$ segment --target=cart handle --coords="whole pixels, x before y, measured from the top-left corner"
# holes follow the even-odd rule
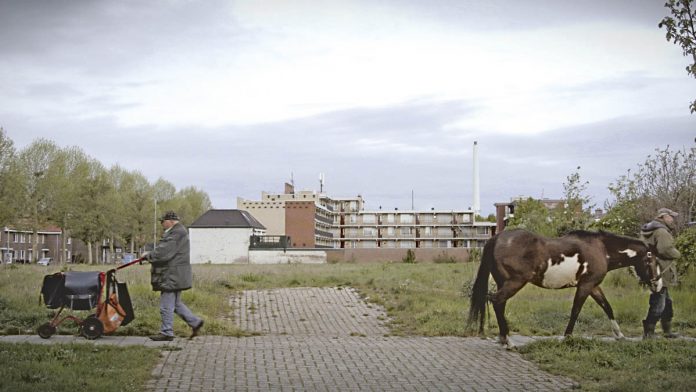
[[[144,260],[145,260],[145,257],[141,257],[141,258],[136,259],[128,263],[119,266],[114,270],[119,270],[130,266],[134,264],[139,263]]]

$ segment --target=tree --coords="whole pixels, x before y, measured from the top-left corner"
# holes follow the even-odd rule
[[[686,67],[687,73],[696,79],[696,31],[694,24],[695,11],[692,7],[693,0],[669,0],[665,3],[665,7],[669,8],[672,15],[664,17],[658,26],[666,29],[666,39],[681,47],[684,56],[689,57],[694,61]],[[696,100],[691,103],[690,108],[691,113],[696,113]]]
[[[67,251],[67,239],[70,235],[70,230],[75,223],[75,219],[82,208],[80,196],[81,190],[80,174],[86,172],[89,163],[89,159],[85,153],[80,149],[76,147],[72,147],[61,150],[57,153],[53,163],[49,170],[49,176],[54,178],[53,186],[51,196],[53,200],[51,213],[49,218],[61,228],[61,254],[58,260],[61,263],[66,261]]]
[[[119,192],[123,196],[125,216],[128,223],[128,231],[125,235],[125,240],[130,243],[130,251],[133,252],[148,242],[153,240],[154,220],[154,193],[152,188],[146,178],[142,173],[136,171],[125,173],[120,183]]]
[[[593,221],[591,211],[595,206],[590,204],[591,198],[585,194],[588,182],[582,182],[579,171],[581,167],[577,167],[576,171],[567,177],[567,182],[563,184],[564,190],[564,203],[555,208],[552,214],[552,218],[555,224],[556,234],[560,236],[568,233],[573,230],[584,230],[589,228]]]
[[[544,236],[554,236],[557,234],[551,214],[551,211],[544,205],[542,201],[534,199],[530,197],[524,200],[520,200],[515,203],[514,217],[509,222],[508,227],[513,228],[520,228],[528,230]]]
[[[177,192],[175,199],[176,206],[174,208],[178,213],[182,220],[182,223],[186,226],[190,225],[190,224],[204,213],[212,208],[212,204],[207,193],[194,187],[186,187]]]
[[[676,223],[678,232],[688,222],[694,220],[696,213],[696,147],[680,150],[671,150],[668,145],[664,150],[656,149],[656,155],[649,155],[644,163],[640,164],[635,172],[630,170],[609,187],[616,200],[606,206],[611,210],[618,206],[631,206],[632,208],[617,211],[613,216],[629,222],[646,222],[653,219],[658,208],[666,207],[678,212],[680,216]],[[633,232],[639,231],[637,226]]]
[[[38,245],[38,231],[49,223],[49,218],[54,205],[53,189],[58,179],[54,171],[50,170],[55,161],[59,149],[54,142],[44,139],[38,139],[19,153],[20,176],[17,181],[25,181],[25,185],[22,189],[24,201],[22,216],[28,218],[28,224],[23,225],[32,230],[32,263],[39,259]]]
[[[113,200],[111,196],[114,192],[105,169],[102,164],[95,160],[90,160],[86,165],[80,166],[80,171],[75,180],[80,189],[78,200],[81,207],[76,213],[73,233],[88,246],[88,263],[98,262],[99,252],[93,257],[93,246],[98,247],[109,231],[110,220],[113,215],[111,210]]]
[[[22,184],[16,152],[13,141],[6,135],[4,129],[0,127],[0,226],[13,224],[18,217],[21,208],[22,192]]]

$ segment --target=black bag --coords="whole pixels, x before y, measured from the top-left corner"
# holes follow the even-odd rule
[[[85,272],[69,271],[64,273],[65,277],[65,305],[74,310],[91,310],[97,306],[98,298],[102,288],[100,276],[101,272]]]
[[[118,282],[117,285],[117,289],[119,301],[126,314],[126,316],[121,324],[123,327],[135,319],[134,311],[131,299],[128,291],[127,284]]]
[[[41,290],[41,297],[45,305],[50,309],[56,309],[64,306],[65,284],[64,274],[60,273],[49,275],[45,275]]]

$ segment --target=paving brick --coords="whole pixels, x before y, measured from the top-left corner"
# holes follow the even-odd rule
[[[2,342],[51,344],[56,343],[83,343],[121,345],[142,345],[152,347],[175,347],[181,350],[162,350],[162,355],[146,387],[148,391],[160,392],[211,391],[420,391],[518,391],[523,390],[556,391],[577,387],[571,380],[545,373],[513,351],[506,351],[490,339],[449,337],[391,337],[386,326],[388,319],[384,309],[364,301],[355,290],[348,288],[292,288],[242,292],[230,300],[234,310],[233,318],[242,329],[263,334],[247,338],[200,336],[192,340],[178,338],[171,342],[153,342],[145,337],[119,337],[105,336],[93,342],[77,336],[54,336],[47,340],[34,336],[0,336]],[[521,337],[512,339],[517,343],[525,344],[534,339]]]

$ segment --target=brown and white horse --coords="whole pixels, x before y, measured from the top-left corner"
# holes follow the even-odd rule
[[[578,316],[587,297],[591,296],[605,312],[610,321],[615,338],[624,338],[616,321],[611,307],[599,285],[610,270],[633,266],[641,281],[650,285],[652,290],[659,290],[662,282],[656,278],[660,275],[654,254],[641,240],[603,232],[575,231],[559,238],[548,238],[523,230],[504,230],[489,240],[484,247],[480,266],[474,283],[469,314],[469,323],[479,322],[479,333],[483,332],[485,308],[488,299],[492,302],[499,328],[499,343],[511,346],[508,339],[509,329],[504,313],[507,301],[529,282],[542,288],[555,289],[577,287],[565,336],[571,335]],[[491,274],[497,285],[497,291],[488,298],[488,281]]]

